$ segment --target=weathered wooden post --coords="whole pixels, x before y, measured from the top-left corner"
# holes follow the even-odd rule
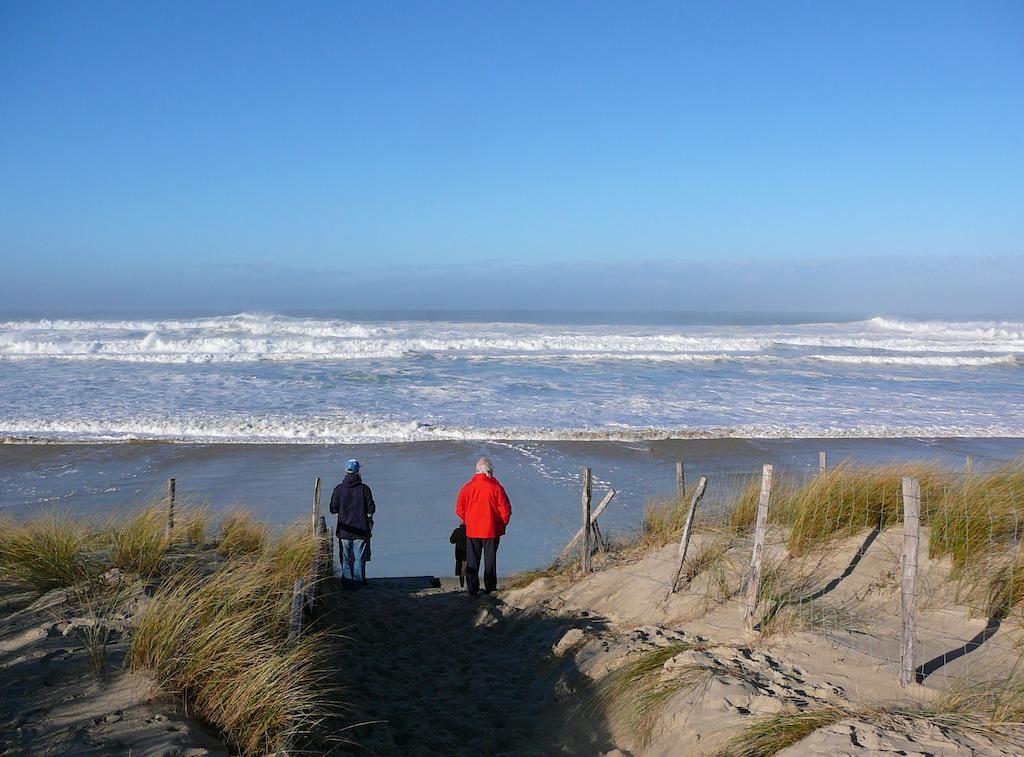
[[[583,528],[581,527],[574,535],[570,541],[555,560],[556,564],[561,562],[569,556],[583,535]],[[600,516],[618,492],[614,490],[609,490],[605,497],[591,515],[591,523],[595,524]]]
[[[685,498],[685,473],[684,462],[680,461],[676,463],[676,477],[678,497],[681,500]]]
[[[697,488],[691,501],[687,517],[679,546],[678,555],[678,563],[666,600],[675,592],[685,560],[692,529],[696,508],[704,494],[707,482],[707,478],[702,476],[699,480]]]
[[[176,478],[168,478],[167,497],[167,521],[165,537],[169,540],[172,538],[174,527],[174,511],[176,491]]]
[[[966,475],[969,477],[973,475],[973,455],[966,455]]]
[[[819,451],[819,475],[825,475],[827,468],[827,460],[825,451]]]
[[[316,477],[315,482],[312,507],[311,528],[314,541],[318,539],[317,530],[317,524],[320,513],[321,499],[321,477]]]
[[[753,629],[760,585],[769,502],[772,488],[773,468],[771,464],[764,464],[762,470],[762,477],[754,533],[754,538],[751,562],[748,574],[745,602],[745,623],[748,629]]]
[[[904,542],[901,560],[902,578],[901,588],[902,609],[901,649],[899,682],[904,688],[915,681],[914,664],[916,640],[916,585],[920,536],[920,481],[913,477],[903,477],[902,482],[904,521]]]
[[[584,480],[582,499],[582,521],[583,537],[581,557],[581,570],[583,575],[588,575],[591,570],[591,505],[592,483],[592,473],[590,467],[585,467],[583,472]]]
[[[302,629],[302,624],[305,601],[305,580],[301,578],[296,580],[294,584],[288,635],[289,641],[293,643],[297,642],[301,635]]]

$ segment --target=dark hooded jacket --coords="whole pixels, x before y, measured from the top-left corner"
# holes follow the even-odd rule
[[[330,512],[337,515],[337,534],[340,539],[364,539],[371,537],[372,527],[372,516],[375,511],[375,505],[370,487],[363,483],[358,473],[348,473],[340,484],[334,488],[330,503]]]

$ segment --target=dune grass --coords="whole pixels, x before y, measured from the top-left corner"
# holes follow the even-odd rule
[[[684,496],[658,497],[650,498],[646,506],[637,545],[642,549],[657,549],[679,539],[684,528],[689,509],[689,500],[696,488],[691,486]]]
[[[704,645],[682,642],[678,642],[648,651],[608,675],[597,688],[595,702],[633,732],[640,746],[649,746],[658,719],[667,703],[680,692],[697,690],[707,683],[710,672],[707,667],[694,663],[679,665],[666,670],[665,666],[671,659],[684,652],[703,650]]]
[[[741,732],[727,742],[725,746],[717,753],[717,757],[769,757],[802,740],[817,730],[833,724],[851,715],[847,709],[834,706],[823,706],[811,709],[773,714],[757,718]]]
[[[96,566],[91,558],[88,548],[91,532],[80,522],[59,514],[48,514],[23,522],[6,521],[0,524],[0,577],[43,592],[62,587],[69,587],[88,578],[96,572]]]
[[[161,563],[170,544],[166,536],[166,511],[153,505],[132,515],[122,517],[109,526],[106,533],[110,544],[110,561],[113,566],[138,575],[146,580],[159,574]]]
[[[569,574],[571,568],[560,566],[553,566],[544,569],[520,571],[513,574],[502,582],[502,588],[510,590],[525,588],[541,578],[561,576]]]
[[[955,569],[962,570],[980,555],[1013,547],[1024,535],[1024,465],[1011,464],[986,472],[965,477],[961,485],[948,489],[930,503],[929,518],[931,533],[929,544],[929,557],[950,556]]]
[[[220,526],[220,536],[217,549],[220,554],[227,556],[236,556],[256,553],[262,551],[267,544],[269,531],[266,524],[257,520],[252,513],[242,510],[234,510],[225,515]]]
[[[731,505],[726,509],[725,520],[726,526],[734,533],[738,535],[744,535],[753,530],[755,524],[761,484],[761,475],[757,474],[750,477],[746,484],[742,486]],[[768,513],[773,514],[771,505]]]
[[[101,680],[107,677],[107,658],[108,646],[114,635],[113,625],[116,618],[122,614],[124,606],[137,591],[137,581],[121,576],[97,576],[77,583],[71,587],[70,594],[72,600],[71,607],[76,617],[86,621],[75,626],[74,634],[83,644],[89,659],[91,670]]]
[[[203,507],[189,507],[182,512],[180,518],[180,524],[176,529],[187,545],[201,545],[206,544],[210,517],[208,510]]]
[[[907,721],[922,721],[946,732],[977,736],[1017,749],[1024,747],[1024,682],[1016,674],[1020,665],[1019,661],[1007,676],[990,681],[954,684],[935,700],[928,704],[899,702],[877,705],[827,705],[759,717],[733,738],[719,752],[717,757],[769,757],[797,743],[817,730],[849,718],[903,730]]]
[[[317,636],[306,636],[294,645],[286,640],[292,583],[308,569],[313,553],[312,541],[296,531],[258,553],[233,557],[210,576],[186,571],[168,580],[157,592],[139,620],[133,636],[130,658],[132,668],[150,670],[163,691],[183,698],[198,715],[219,728],[242,754],[262,754],[275,749],[283,735],[307,731],[327,709],[318,671]]]
[[[294,582],[309,573],[319,548],[307,526],[294,526],[272,539],[267,525],[239,510],[224,518],[217,551],[228,558],[210,573],[211,562],[198,551],[183,551],[173,573],[160,570],[172,542],[185,538],[191,544],[205,544],[208,517],[205,510],[185,511],[172,540],[166,537],[166,510],[154,505],[99,528],[81,520],[57,514],[0,523],[0,578],[41,592],[67,587],[69,599],[59,612],[75,621],[74,633],[84,646],[94,673],[101,678],[108,672],[107,653],[110,642],[131,619],[125,610],[142,591],[140,580],[155,587],[153,598],[133,620],[129,661],[131,669],[149,671],[163,692],[182,698],[188,709],[221,731],[235,752],[249,756],[276,751],[285,736],[304,733],[336,708],[331,692],[324,692],[319,666],[322,640],[313,633],[293,642],[287,637]]]
[[[835,539],[848,537],[867,529],[889,527],[902,521],[902,477],[914,476],[921,482],[923,503],[938,501],[954,479],[936,466],[922,463],[914,463],[898,466],[859,466],[845,462],[803,482],[778,473],[774,477],[769,510],[769,522],[789,528],[788,551],[794,555],[804,555],[827,546]],[[726,524],[736,534],[746,534],[753,528],[760,489],[760,476],[752,476],[726,512]],[[926,520],[929,512],[924,508],[922,514]]]
[[[869,529],[885,529],[902,521],[902,478],[911,475],[920,481],[923,503],[935,501],[951,478],[936,466],[919,463],[902,466],[864,467],[843,463],[813,478],[803,486],[794,488],[780,508],[785,515],[785,521],[791,528],[788,547],[791,554],[804,555],[828,545],[835,539],[848,537]]]
[[[821,586],[821,561],[779,556],[769,556],[764,560],[758,598],[759,621],[756,627],[762,637],[786,634],[804,630],[825,631],[861,631],[868,627],[868,620],[859,610],[857,601],[836,602],[816,594]]]

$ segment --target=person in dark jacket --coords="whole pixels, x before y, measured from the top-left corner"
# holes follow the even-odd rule
[[[353,458],[346,463],[346,477],[333,491],[330,503],[330,512],[337,515],[336,533],[339,543],[343,586],[358,588],[366,582],[365,566],[369,553],[369,541],[371,537],[375,505],[370,487],[363,483],[360,474],[360,463]]]
[[[455,545],[455,571],[456,575],[459,579],[460,587],[464,587],[465,577],[465,567],[467,548],[466,526],[463,522],[453,531],[450,537],[450,543]]]
[[[484,564],[484,593],[489,594],[496,590],[497,582],[496,555],[500,540],[511,518],[511,505],[506,492],[494,475],[491,461],[483,456],[476,464],[476,474],[460,491],[456,506],[456,514],[466,525],[467,546],[466,573],[466,587],[470,595],[475,596],[480,592],[479,569],[482,557]]]

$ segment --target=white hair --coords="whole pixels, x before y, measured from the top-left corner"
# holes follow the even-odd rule
[[[481,457],[476,464],[476,472],[486,474],[489,476],[493,476],[493,466],[489,458],[485,457]]]

